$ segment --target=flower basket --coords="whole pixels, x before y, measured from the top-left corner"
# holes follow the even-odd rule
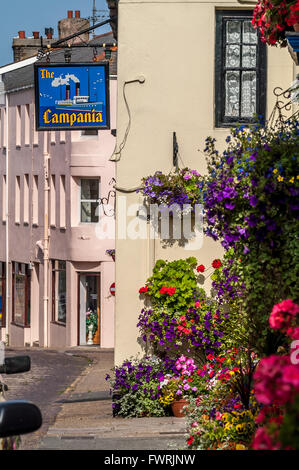
[[[196,204],[200,204],[202,201],[202,195],[203,179],[197,171],[186,168],[180,170],[176,170],[168,174],[164,174],[160,171],[157,171],[154,175],[143,178],[141,188],[136,191],[141,192],[145,197],[148,203],[162,205],[169,208],[173,206],[177,206],[182,209],[188,205],[192,207]]]
[[[288,31],[296,30],[296,25],[299,20],[299,14],[297,2],[296,0],[291,0],[286,2],[278,0],[272,0],[272,2],[265,0],[258,0],[255,8],[253,12],[253,16],[252,25],[260,31],[261,36],[261,40],[269,45],[279,45],[283,47],[287,46],[285,34]]]
[[[172,411],[174,416],[180,418],[184,417],[186,416],[186,412],[184,408],[184,407],[189,405],[189,400],[182,398],[183,399],[175,400],[171,405]]]

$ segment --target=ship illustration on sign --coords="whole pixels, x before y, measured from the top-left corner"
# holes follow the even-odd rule
[[[72,111],[89,111],[93,110],[102,111],[103,105],[103,101],[94,101],[90,100],[90,84],[89,73],[87,82],[88,86],[88,95],[80,95],[80,80],[73,74],[66,74],[64,79],[62,75],[55,78],[52,83],[52,87],[60,86],[60,99],[55,101],[55,105],[57,109]],[[71,87],[69,81],[71,80],[75,82],[75,94],[71,100]],[[62,86],[65,85],[65,95],[64,100],[62,96],[64,87]]]

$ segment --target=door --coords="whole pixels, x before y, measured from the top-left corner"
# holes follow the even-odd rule
[[[100,345],[100,273],[79,273],[79,336],[78,345],[87,345],[88,339],[88,327],[91,323],[93,327],[92,332],[92,340],[94,345]]]

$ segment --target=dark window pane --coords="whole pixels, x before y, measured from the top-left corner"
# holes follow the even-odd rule
[[[81,199],[84,200],[90,200],[90,199],[94,200],[99,198],[99,180],[97,179],[81,179]]]
[[[14,313],[14,319],[16,323],[23,325],[25,325],[25,308],[26,282],[25,276],[21,274],[16,274],[15,277],[15,295],[14,304],[15,308]]]
[[[81,202],[81,222],[98,222],[99,220],[99,206],[97,202]]]
[[[241,41],[241,22],[239,21],[227,21],[226,26],[227,24],[226,33],[226,39],[227,43],[240,43]]]
[[[243,24],[243,43],[252,44],[256,44],[257,42],[257,30],[253,28],[251,21],[244,21]]]

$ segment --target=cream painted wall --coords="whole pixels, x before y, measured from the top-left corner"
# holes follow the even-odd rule
[[[142,177],[152,174],[157,170],[170,171],[172,167],[172,132],[176,131],[181,158],[180,167],[188,166],[204,173],[206,169],[203,151],[205,138],[209,135],[215,136],[221,149],[228,133],[227,129],[215,129],[214,124],[215,9],[236,9],[243,10],[253,8],[241,5],[236,1],[229,2],[187,1],[135,1],[121,0],[119,4],[118,89],[117,150],[123,139],[128,123],[128,115],[123,96],[124,87],[131,115],[131,125],[129,134],[117,165],[117,186],[128,189],[139,185]],[[162,258],[170,260],[193,255],[202,263],[207,265],[216,257],[221,257],[222,247],[209,239],[205,239],[201,249],[194,252],[175,247],[164,249],[159,241],[121,239],[117,233],[116,248],[116,313],[115,336],[115,361],[118,365],[122,360],[143,351],[138,340],[137,320],[143,304],[137,292],[147,279],[156,260]],[[286,49],[268,48],[267,87],[267,113],[271,112],[274,102],[272,91],[276,85],[286,89],[293,80],[293,63]],[[118,193],[118,217],[124,217],[123,199],[125,195],[127,206],[143,201],[137,193]],[[144,83],[134,82],[124,84],[141,76],[145,77]],[[128,222],[134,219],[133,215],[127,218]]]

